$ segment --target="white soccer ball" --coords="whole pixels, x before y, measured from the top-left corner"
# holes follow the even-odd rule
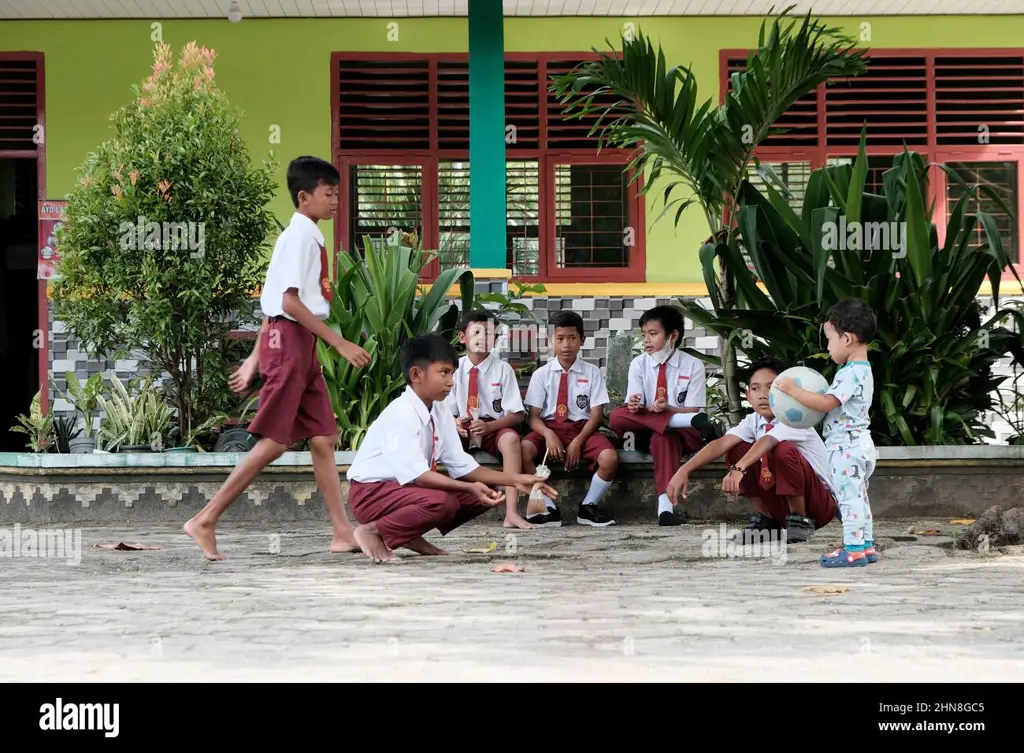
[[[769,404],[774,414],[780,422],[792,428],[803,429],[813,427],[822,421],[826,414],[820,411],[810,409],[790,396],[778,390],[773,383],[769,395]],[[798,387],[822,395],[829,389],[829,383],[818,371],[802,366],[798,366],[789,369],[778,375],[776,379],[787,377],[792,378]]]

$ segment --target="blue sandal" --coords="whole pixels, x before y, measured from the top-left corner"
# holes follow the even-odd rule
[[[855,567],[863,567],[869,564],[868,556],[863,556],[855,557],[853,553],[849,552],[844,548],[840,548],[827,555],[823,555],[820,559],[820,566],[826,568]]]

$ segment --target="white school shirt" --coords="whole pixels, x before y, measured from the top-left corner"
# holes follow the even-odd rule
[[[706,374],[702,361],[680,350],[675,350],[666,363],[667,402],[669,406],[680,408],[706,408]],[[655,402],[659,368],[656,358],[646,353],[642,353],[631,361],[628,376],[628,390],[626,399],[635,394],[642,394],[644,398],[644,406],[649,407]]]
[[[810,464],[815,473],[835,495],[836,491],[829,468],[827,451],[824,442],[814,429],[795,429],[779,422],[777,417],[770,422],[758,413],[754,412],[745,417],[737,426],[729,430],[727,434],[739,437],[743,441],[753,444],[767,433],[767,427],[771,424],[770,434],[780,442],[788,441],[795,445],[798,451]]]
[[[435,451],[437,463],[444,465],[450,478],[460,478],[474,471],[480,466],[463,448],[454,417],[444,402],[434,402],[430,411],[411,387],[407,387],[404,393],[387,406],[369,428],[346,475],[349,480],[366,483],[385,481],[395,481],[401,485],[408,484],[431,469],[431,449]],[[430,417],[434,419],[434,432],[431,432]]]
[[[515,372],[511,365],[491,353],[478,365],[477,381],[480,417],[498,419],[525,410]],[[454,375],[454,387],[446,401],[455,416],[463,418],[470,418],[467,406],[470,372],[474,366],[468,356],[463,356]]]
[[[321,251],[325,243],[325,238],[315,222],[297,211],[292,217],[289,225],[278,237],[267,271],[267,275],[260,300],[262,312],[266,317],[283,316],[294,321],[292,317],[285,315],[283,308],[283,295],[290,288],[296,288],[303,304],[318,318],[326,319],[330,311],[330,305],[323,295],[321,287]]]
[[[590,419],[592,407],[604,405],[610,402],[605,380],[598,367],[579,357],[569,370],[568,379],[568,404],[569,414],[566,421],[572,422]],[[541,408],[541,420],[551,420],[555,418],[560,380],[563,370],[556,357],[532,373],[525,400],[527,406]]]

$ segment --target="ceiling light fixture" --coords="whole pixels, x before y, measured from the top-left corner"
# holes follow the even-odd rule
[[[233,23],[239,23],[242,19],[242,13],[237,1],[238,0],[232,0],[228,12],[228,19]]]

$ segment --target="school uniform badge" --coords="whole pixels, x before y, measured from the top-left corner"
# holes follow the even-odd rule
[[[680,392],[677,397],[677,402],[681,405],[683,404],[686,396],[687,392],[685,389],[684,391]]]
[[[576,401],[577,405],[580,409],[587,409],[589,405],[589,396],[585,394],[577,395]]]
[[[495,413],[501,413],[502,409],[502,403],[501,398],[495,398],[492,403],[492,408]]]

